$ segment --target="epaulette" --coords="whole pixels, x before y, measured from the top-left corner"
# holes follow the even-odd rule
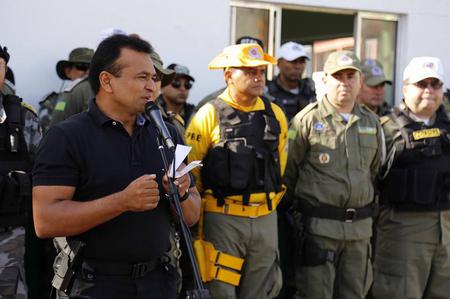
[[[36,109],[32,106],[22,101],[21,103],[22,107],[23,107],[30,111],[36,116],[38,116]]]
[[[302,118],[308,113],[317,107],[319,103],[320,102],[316,101],[309,104],[299,112],[297,114],[294,118]]]
[[[49,99],[53,97],[55,97],[59,94],[57,92],[53,91],[52,92],[43,97],[43,98],[39,103],[39,105],[41,105]]]
[[[380,117],[380,123],[382,126],[388,122],[388,121],[392,119],[387,115],[385,116]]]
[[[64,92],[68,92],[72,91],[75,87],[83,82],[84,81],[89,79],[86,77],[82,78],[79,78],[70,82],[66,87],[64,90]]]

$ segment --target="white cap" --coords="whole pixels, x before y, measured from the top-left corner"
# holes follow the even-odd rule
[[[288,61],[292,61],[298,58],[303,57],[310,59],[306,53],[303,46],[300,44],[291,41],[285,43],[279,48],[277,58],[280,59],[282,58]]]
[[[427,78],[436,78],[443,82],[444,82],[444,70],[443,65],[440,59],[435,57],[414,57],[409,63],[406,67],[403,74],[403,82],[406,84],[412,84]]]

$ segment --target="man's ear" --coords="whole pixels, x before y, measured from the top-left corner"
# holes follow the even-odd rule
[[[226,69],[224,73],[224,76],[226,84],[229,85],[232,83],[232,78],[233,70],[231,69]]]
[[[113,91],[113,89],[111,83],[112,76],[109,72],[103,71],[99,74],[99,79],[100,87],[106,91],[108,93],[112,93]]]

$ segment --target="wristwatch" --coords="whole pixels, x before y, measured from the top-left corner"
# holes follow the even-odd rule
[[[186,188],[185,194],[181,197],[179,199],[180,202],[182,202],[188,199],[190,195],[189,191],[189,187],[187,190]]]

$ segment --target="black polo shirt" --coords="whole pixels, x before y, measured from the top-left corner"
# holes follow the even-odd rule
[[[170,206],[162,189],[163,163],[156,142],[157,132],[153,123],[143,116],[139,116],[132,137],[127,133],[121,123],[106,116],[97,106],[94,99],[90,101],[88,111],[73,116],[66,120],[51,127],[39,146],[33,173],[33,185],[59,185],[76,187],[73,201],[87,201],[97,199],[121,191],[137,178],[145,174],[156,174],[160,188],[161,200],[154,210],[142,212],[127,212],[76,237],[86,243],[85,258],[125,262],[147,261],[162,255],[169,247]],[[182,143],[174,127],[167,125],[176,143]]]

